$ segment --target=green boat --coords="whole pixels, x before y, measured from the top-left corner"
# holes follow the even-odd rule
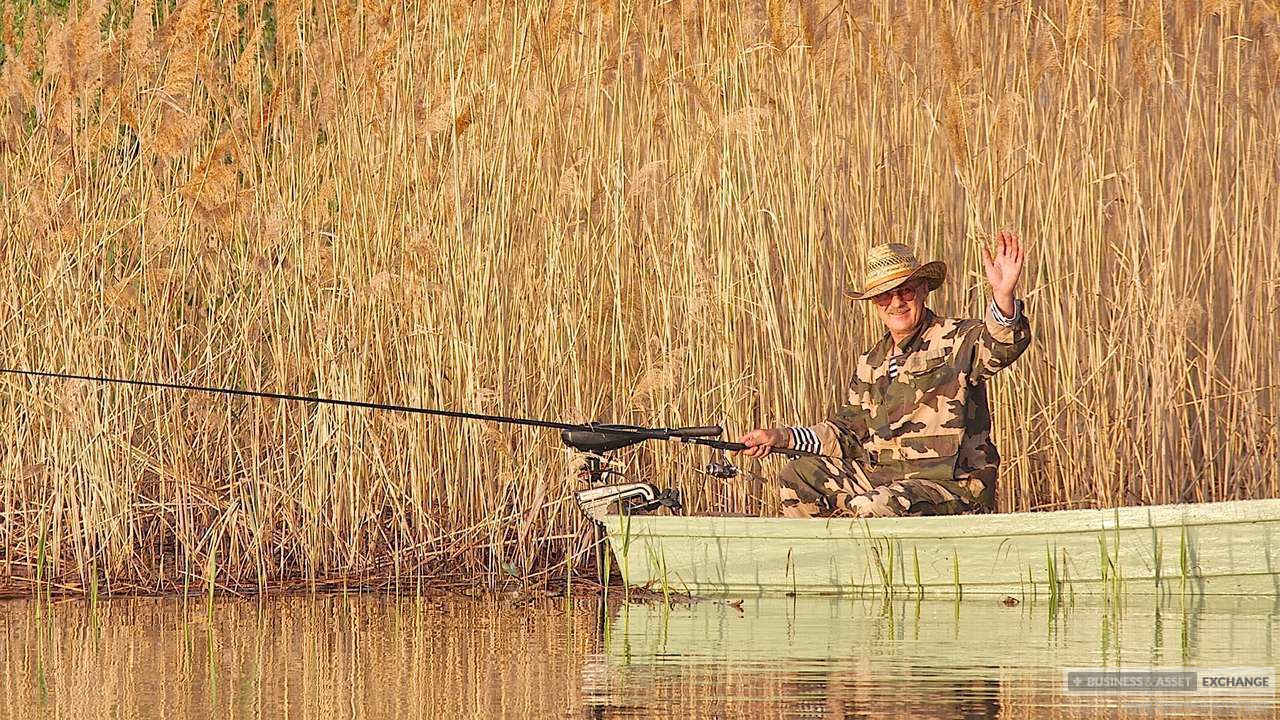
[[[602,526],[626,585],[663,592],[715,597],[817,595],[1007,596],[1020,600],[1066,598],[1077,595],[1280,595],[1280,499],[1099,509],[956,516],[871,519],[834,518],[808,519],[633,514],[628,508],[654,509],[669,502],[647,482],[595,487],[578,493],[579,506]]]

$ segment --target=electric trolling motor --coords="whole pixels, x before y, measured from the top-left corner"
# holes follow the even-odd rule
[[[576,494],[580,506],[590,517],[602,522],[611,504],[618,501],[624,514],[644,513],[666,507],[677,513],[682,507],[679,491],[675,489],[658,490],[653,484],[646,482],[628,482],[608,484],[610,477],[624,477],[610,468],[606,453],[650,440],[662,440],[702,445],[713,449],[714,456],[703,472],[720,479],[730,479],[737,476],[739,471],[727,458],[726,450],[744,450],[744,445],[713,439],[723,434],[723,428],[716,426],[673,428],[651,428],[623,425],[594,425],[589,429],[569,429],[561,431],[561,439],[565,445],[587,455],[579,476],[588,483],[588,488]]]

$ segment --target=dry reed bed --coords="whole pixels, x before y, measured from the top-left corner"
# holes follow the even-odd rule
[[[5,5],[0,101],[5,365],[551,417],[668,424],[722,422],[734,433],[756,425],[817,420],[835,401],[857,351],[876,336],[873,319],[838,296],[868,243],[904,239],[952,264],[952,278],[933,305],[948,314],[976,314],[984,304],[976,248],[997,227],[1021,230],[1034,252],[1025,288],[1038,344],[992,391],[1004,468],[1000,504],[1005,509],[1213,500],[1277,494],[1280,255],[1276,240],[1280,28],[1273,3],[891,3],[773,2],[701,8],[692,3],[530,3],[383,7],[345,2],[117,4],[86,0],[62,17]],[[0,400],[3,564],[10,583],[109,592],[211,587],[264,588],[301,582],[411,585],[447,577],[556,581],[585,556],[588,528],[568,501],[574,465],[552,433],[268,402],[6,378]],[[684,488],[691,510],[767,510],[776,495],[759,475],[725,484],[695,473],[700,455],[652,446],[627,457],[630,472]]]

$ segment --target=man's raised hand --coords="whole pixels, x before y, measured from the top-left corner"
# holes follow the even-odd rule
[[[1003,315],[1010,317],[1015,313],[1014,292],[1021,275],[1024,257],[1023,250],[1016,234],[1001,230],[996,239],[994,257],[989,249],[984,246],[982,253],[987,279],[992,289],[992,294]]]

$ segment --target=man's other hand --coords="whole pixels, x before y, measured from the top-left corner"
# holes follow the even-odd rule
[[[776,448],[786,448],[790,441],[790,433],[784,428],[773,428],[771,429],[755,429],[741,436],[737,441],[749,447],[741,452],[748,457],[757,458],[762,458],[768,455]]]

